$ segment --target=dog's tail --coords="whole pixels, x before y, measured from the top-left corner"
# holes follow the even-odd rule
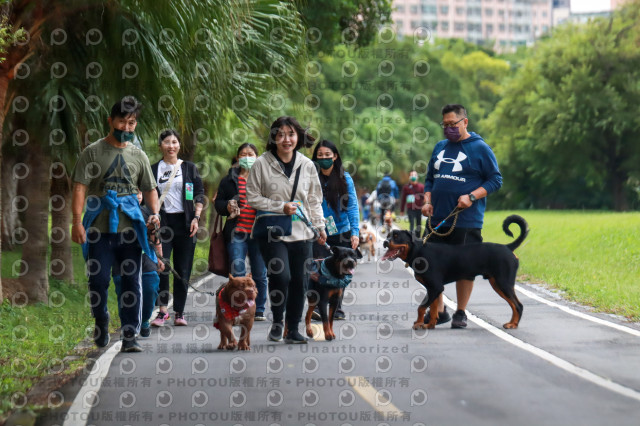
[[[518,215],[511,215],[504,220],[503,225],[503,230],[508,236],[513,237],[513,233],[509,230],[509,226],[514,223],[518,224],[520,228],[520,234],[516,240],[506,245],[511,251],[513,251],[520,246],[527,236],[529,231],[528,225],[524,218]]]

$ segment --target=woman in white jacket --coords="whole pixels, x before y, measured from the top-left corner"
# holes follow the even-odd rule
[[[294,117],[283,116],[275,120],[271,127],[265,153],[258,158],[251,169],[246,188],[247,200],[250,205],[257,210],[281,213],[292,216],[292,234],[287,236],[259,240],[260,250],[266,265],[269,279],[269,296],[273,317],[273,322],[268,337],[271,341],[282,341],[284,328],[283,319],[286,320],[288,333],[285,337],[285,343],[306,343],[307,339],[297,330],[301,320],[309,276],[308,264],[312,261],[312,245],[314,234],[294,213],[299,208],[318,231],[320,236],[318,240],[323,245],[326,239],[322,206],[323,194],[316,168],[312,161],[297,151],[301,148],[312,146],[314,139],[306,133]],[[300,169],[299,183],[292,203],[291,199],[295,176]]]

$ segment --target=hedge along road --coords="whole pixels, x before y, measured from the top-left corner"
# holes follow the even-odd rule
[[[84,386],[70,387],[65,396],[67,410],[52,411],[42,424],[95,425],[302,424],[338,424],[367,425],[385,423],[403,425],[440,424],[599,425],[603,424],[636,425],[640,409],[640,329],[637,324],[626,324],[606,315],[593,314],[519,283],[518,295],[525,308],[519,329],[506,331],[500,326],[510,318],[510,308],[479,276],[469,305],[469,325],[465,330],[451,329],[448,323],[429,331],[410,329],[425,291],[398,259],[392,263],[365,262],[359,266],[344,299],[347,321],[335,321],[336,341],[323,341],[319,325],[314,325],[318,338],[305,346],[270,342],[266,338],[270,322],[256,322],[252,331],[252,352],[218,351],[219,333],[213,328],[214,302],[211,296],[190,292],[188,302],[189,326],[154,329],[150,338],[141,341],[146,352],[138,354],[118,353],[119,343],[113,344],[84,376]],[[225,280],[208,275],[197,282],[200,289],[213,290]],[[454,299],[455,285],[448,285],[444,293]]]

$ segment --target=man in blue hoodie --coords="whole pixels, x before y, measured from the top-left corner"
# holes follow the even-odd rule
[[[457,103],[443,106],[442,112],[443,118],[441,125],[446,139],[437,143],[432,153],[424,186],[425,190],[422,214],[430,218],[425,231],[427,235],[456,208],[464,209],[459,214],[451,235],[441,236],[437,234],[447,234],[453,223],[454,217],[449,219],[434,233],[429,238],[428,243],[440,243],[456,245],[482,242],[481,230],[483,223],[487,195],[499,189],[502,184],[502,177],[493,151],[477,133],[467,131],[468,120],[465,108]],[[465,310],[473,288],[473,280],[460,280],[456,282],[457,309],[453,316],[451,328],[465,328],[467,324]],[[438,324],[446,323],[451,319],[444,306],[442,294],[440,295],[438,306],[439,313]]]

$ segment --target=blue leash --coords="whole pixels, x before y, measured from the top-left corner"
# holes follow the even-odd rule
[[[304,214],[300,208],[297,208],[294,214],[298,217],[308,226],[314,234],[314,235],[317,240],[320,236],[320,235],[316,228],[314,228],[312,224],[309,220]],[[325,241],[324,246],[327,250],[330,250],[330,246]]]

